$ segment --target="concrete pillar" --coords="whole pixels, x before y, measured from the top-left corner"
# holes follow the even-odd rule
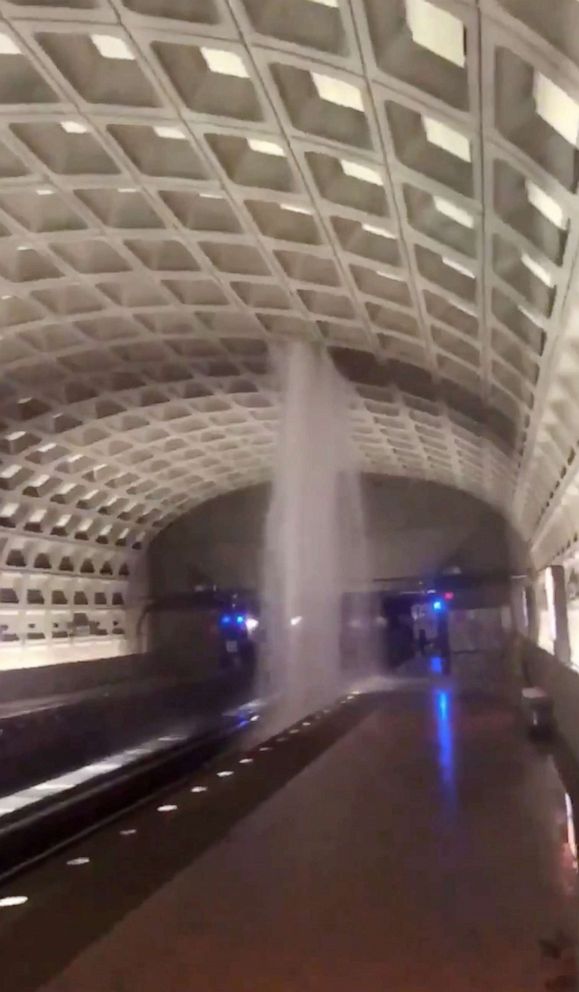
[[[571,656],[567,607],[566,584],[564,566],[556,565],[548,568],[545,575],[548,610],[552,626],[552,631],[554,643],[554,653],[559,660],[566,664],[570,664]]]
[[[524,636],[528,636],[528,618],[526,594],[525,579],[511,579],[510,593],[512,621],[512,626],[514,631]]]
[[[539,626],[539,621],[537,601],[537,596],[534,584],[529,584],[525,586],[524,594],[525,598],[525,609],[527,620],[527,635],[530,640],[536,643],[538,642]]]

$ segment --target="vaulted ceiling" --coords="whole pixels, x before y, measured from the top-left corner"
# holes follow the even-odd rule
[[[435,479],[466,489],[502,508],[530,539],[543,560],[574,549],[579,515],[576,279],[579,159],[579,3],[575,0],[113,0],[67,0],[60,3],[0,0],[0,564],[10,637],[63,635],[73,606],[123,627],[124,583],[135,553],[151,535],[193,503],[268,476],[277,416],[277,391],[267,352],[276,341],[306,339],[327,346],[357,389],[354,429],[364,469]]]

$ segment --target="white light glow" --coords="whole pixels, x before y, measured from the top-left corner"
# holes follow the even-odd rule
[[[286,157],[286,154],[284,150],[278,143],[267,140],[257,139],[247,139],[250,150],[263,154],[278,157]]]
[[[157,807],[157,811],[162,813],[166,813],[176,811],[178,808],[178,806],[174,804],[165,804]]]
[[[533,93],[537,114],[553,129],[572,145],[576,145],[579,134],[579,104],[563,90],[540,72],[535,71]]]
[[[118,190],[119,193],[128,194],[133,194],[137,192],[137,188],[133,187],[119,187]]]
[[[39,196],[49,196],[54,195],[54,190],[49,188],[38,188],[35,193]]]
[[[254,763],[254,759],[250,758],[242,758],[239,763],[243,765],[251,764]]]
[[[133,828],[129,828],[131,829],[126,829],[120,830],[120,835],[125,837],[137,835],[137,830]]]
[[[473,229],[475,223],[474,216],[456,204],[442,197],[434,195],[433,199],[434,205],[437,211],[445,216],[470,229]]]
[[[475,279],[475,273],[471,269],[464,265],[458,262],[453,259],[446,256],[442,256],[442,260],[446,266],[470,278]]]
[[[540,327],[540,322],[537,315],[532,313],[529,309],[522,305],[518,305],[517,309],[520,313],[535,325],[535,326]]]
[[[4,301],[8,300],[13,298],[11,294],[3,294],[0,298]]]
[[[444,123],[427,115],[423,115],[423,122],[428,142],[442,149],[456,157],[467,162],[471,162],[471,153],[470,142],[467,136]]]
[[[406,19],[413,39],[416,44],[431,51],[435,54],[461,67],[465,65],[464,25],[462,21],[448,12],[426,0],[406,0]]]
[[[293,616],[290,621],[290,625],[295,627],[295,626],[299,625],[302,621],[302,617],[300,616]]]
[[[222,778],[226,778],[230,777],[234,775],[234,772],[230,770],[222,770],[217,773],[217,777]]]
[[[93,43],[102,57],[113,60],[124,60],[128,61],[135,60],[135,55],[125,41],[121,38],[115,35],[97,34],[91,34],[90,36]]]
[[[365,232],[381,237],[390,239],[394,239],[396,235],[387,230],[383,227],[367,223],[363,223],[362,228]]]
[[[407,276],[403,274],[397,273],[388,272],[384,270],[376,270],[376,274],[382,278],[388,279],[392,281],[399,282],[407,282]]]
[[[528,270],[534,274],[543,284],[550,288],[554,287],[555,282],[550,272],[549,272],[538,262],[526,253],[523,253],[521,257],[522,262]]]
[[[209,69],[213,73],[241,78],[249,78],[249,74],[241,57],[235,53],[228,50],[217,49],[201,47],[201,53]]]
[[[78,857],[70,860],[66,862],[67,866],[74,866],[72,867],[82,866],[86,865],[90,863],[90,858],[86,857]]]
[[[64,131],[70,134],[85,134],[89,132],[89,126],[79,121],[68,120],[61,122],[61,126]]]
[[[272,750],[272,748],[268,746],[263,746],[259,748],[260,753],[261,752],[268,752]]]
[[[313,3],[316,3],[321,6],[337,9],[339,8],[339,0],[309,0]]]
[[[21,54],[21,50],[11,36],[3,32],[0,32],[0,55],[13,55]]]
[[[0,908],[10,908],[19,906],[23,905],[28,902],[28,896],[8,896],[0,898]]]
[[[361,90],[356,86],[337,78],[316,72],[311,73],[313,82],[319,97],[323,100],[345,108],[352,109],[363,112],[364,108]]]
[[[534,207],[548,220],[560,229],[565,230],[568,225],[568,218],[560,204],[532,181],[526,178],[525,182],[528,199],[530,204]]]
[[[252,632],[258,628],[260,622],[256,618],[252,617],[246,617],[245,623],[246,629],[250,632]]]
[[[29,251],[32,250],[30,245],[18,245],[16,249],[19,252]]]
[[[187,136],[182,129],[176,126],[166,125],[159,125],[152,127],[156,135],[161,138],[171,140],[186,140]]]
[[[312,211],[308,208],[300,205],[296,205],[289,203],[285,202],[280,204],[280,206],[283,210],[299,214],[310,215],[311,217]]]
[[[200,198],[217,200],[223,200],[223,195],[221,192],[207,191],[201,191],[197,194]]]
[[[382,178],[377,170],[367,165],[348,160],[340,159],[340,164],[345,175],[370,184],[381,186],[383,185]]]

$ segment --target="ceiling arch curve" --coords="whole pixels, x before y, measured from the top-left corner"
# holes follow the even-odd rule
[[[278,398],[266,355],[272,342],[300,337],[325,346],[357,389],[354,428],[363,467],[369,471],[429,478],[468,490],[506,511],[547,557],[570,547],[579,491],[574,454],[579,441],[579,412],[570,371],[577,368],[574,276],[579,234],[577,194],[579,111],[579,9],[576,0],[556,0],[548,6],[516,0],[309,0],[162,0],[0,0],[0,563],[9,637],[53,640],[52,606],[60,607],[68,634],[76,604],[94,627],[125,628],[123,584],[143,541],[186,508],[219,493],[261,480],[269,473]]]

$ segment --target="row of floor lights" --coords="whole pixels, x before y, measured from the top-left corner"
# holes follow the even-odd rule
[[[276,738],[276,742],[282,743],[288,740],[290,735],[298,734],[301,728],[311,727],[312,722],[331,712],[332,707],[327,707],[315,714],[309,719],[301,721],[300,726],[291,728],[286,734]],[[22,895],[0,897],[0,908],[16,908],[24,905],[29,901],[28,896]],[[72,867],[81,867],[91,863],[91,859],[85,856],[80,856],[67,861],[66,865]],[[157,807],[157,812],[164,813],[170,813],[178,810],[178,805],[166,803]],[[120,836],[127,837],[136,835],[138,831],[134,828],[126,828],[119,831]],[[216,773],[218,778],[228,778],[234,776],[234,770],[225,769]],[[208,786],[196,785],[189,790],[194,794],[200,794],[208,791]],[[239,764],[245,765],[254,763],[254,758],[245,756],[239,760]],[[258,752],[270,752],[274,749],[269,745],[263,745],[258,748]],[[358,693],[354,693],[339,701],[342,704],[353,700]],[[253,722],[257,717],[252,717]]]

